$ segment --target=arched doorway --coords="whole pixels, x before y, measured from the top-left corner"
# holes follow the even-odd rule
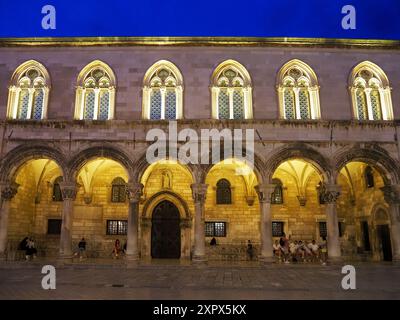
[[[152,216],[151,245],[151,254],[152,258],[173,259],[179,259],[181,254],[181,241],[180,218],[179,210],[173,203],[167,200],[161,202],[154,208]]]
[[[390,231],[389,220],[388,216],[386,211],[381,208],[376,211],[375,215],[375,219],[377,243],[377,249],[379,256],[380,260],[387,261],[392,261],[392,251]]]

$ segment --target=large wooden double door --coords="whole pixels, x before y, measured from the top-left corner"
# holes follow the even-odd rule
[[[180,219],[179,209],[171,202],[166,200],[158,204],[153,211],[152,216],[151,245],[151,254],[152,258],[175,259],[179,259],[181,254],[181,242]]]

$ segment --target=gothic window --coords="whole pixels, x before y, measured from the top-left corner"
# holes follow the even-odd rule
[[[294,120],[320,119],[319,90],[317,78],[315,73],[308,65],[301,61],[295,59],[285,64],[281,69],[278,75],[278,83],[277,83],[280,106],[281,116],[283,119]]]
[[[283,195],[282,182],[278,179],[273,179],[273,182],[272,182],[275,186],[274,192],[271,195],[271,204],[283,204]]]
[[[115,82],[115,77],[113,72],[108,65],[100,61],[94,61],[85,67],[81,72],[78,78],[78,86],[76,92],[76,99],[75,118],[82,120],[108,120],[114,118]]]
[[[389,82],[383,70],[378,66],[370,62],[366,61],[356,66],[350,75],[349,84],[353,105],[353,111],[354,115],[357,120],[389,120],[393,119],[392,103]]]
[[[121,203],[125,202],[126,198],[126,184],[124,180],[120,177],[116,177],[112,182],[111,202],[117,203]]]
[[[226,222],[205,222],[205,236],[208,237],[226,237]]]
[[[53,193],[52,197],[53,201],[63,201],[62,194],[60,186],[60,184],[63,180],[63,178],[61,175],[54,180],[53,187]]]
[[[216,189],[216,198],[217,204],[230,204],[232,203],[231,194],[231,185],[229,181],[225,179],[222,179],[217,182]]]
[[[220,64],[214,71],[212,79],[212,110],[213,118],[218,119],[252,119],[252,105],[251,82],[250,76],[246,69],[239,63],[231,59]]]
[[[364,173],[365,179],[365,183],[367,188],[373,188],[375,184],[374,181],[373,171],[371,167],[369,166],[367,166]]]
[[[145,76],[143,90],[143,118],[153,120],[168,120],[181,119],[183,115],[182,97],[183,95],[183,81],[182,76],[177,67],[170,62],[162,60],[150,67]]]
[[[47,108],[50,85],[50,80],[48,72],[43,65],[34,60],[30,60],[19,66],[14,73],[11,80],[11,85],[9,89],[8,109],[7,114],[8,118],[12,119],[27,120],[39,120],[47,118]]]

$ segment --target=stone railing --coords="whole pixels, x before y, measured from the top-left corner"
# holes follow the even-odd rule
[[[242,244],[219,244],[214,246],[206,245],[206,253],[208,260],[213,261],[243,261],[248,260],[247,251],[247,244],[246,243]],[[253,243],[253,260],[257,260],[260,251],[259,245]]]

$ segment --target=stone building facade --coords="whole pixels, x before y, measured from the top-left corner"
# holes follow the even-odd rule
[[[272,243],[284,232],[295,240],[318,241],[326,234],[328,238],[328,255],[332,259],[400,260],[400,147],[399,142],[400,52],[394,48],[299,46],[206,45],[202,46],[148,46],[144,44],[132,46],[55,46],[0,46],[0,180],[1,202],[0,225],[0,253],[3,259],[13,259],[20,240],[26,236],[34,237],[40,255],[69,259],[83,236],[88,242],[88,254],[94,257],[109,257],[116,239],[127,242],[127,261],[170,257],[197,261],[246,259],[245,249],[248,239],[254,243],[258,260],[272,262]],[[237,173],[246,166],[239,158],[228,163],[183,165],[172,158],[151,164],[146,159],[146,151],[151,143],[145,138],[150,129],[158,128],[168,132],[170,120],[176,120],[178,129],[193,129],[200,135],[201,129],[255,129],[254,168]],[[208,245],[212,237],[217,238],[217,247]]]

